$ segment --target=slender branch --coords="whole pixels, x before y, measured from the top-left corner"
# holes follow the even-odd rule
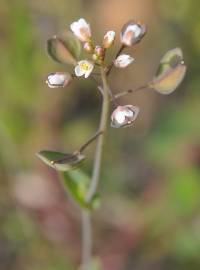
[[[106,74],[108,77],[114,65],[114,60],[108,67],[107,72],[106,70]],[[116,55],[114,59],[116,59],[124,49],[125,47],[125,45],[122,45]]]
[[[134,89],[130,89],[123,92],[119,93],[115,95],[115,99],[117,99],[131,93],[137,92],[137,91],[145,89],[149,87],[148,85],[143,85],[145,86],[141,86],[139,87]]]
[[[78,152],[80,152],[80,153],[84,151],[87,147],[89,145],[100,135],[104,132],[102,131],[98,131],[90,138],[79,148]]]
[[[102,157],[102,153],[104,140],[104,136],[107,126],[109,107],[110,102],[109,97],[109,87],[107,81],[106,74],[102,66],[101,71],[101,73],[103,85],[103,99],[101,117],[99,127],[100,132],[101,130],[101,134],[98,134],[99,137],[98,137],[96,149],[94,160],[93,170],[91,182],[86,197],[86,201],[90,201],[95,194],[96,192],[99,180],[100,172]],[[82,260],[82,269],[85,270],[90,270],[92,251],[92,239],[91,218],[90,213],[85,210],[82,210],[82,227],[83,239],[82,247],[83,251]]]
[[[115,96],[110,88],[108,88],[109,93],[111,97],[112,101],[115,105],[116,106],[118,105],[117,100],[116,102]],[[108,66],[106,72],[105,70],[105,75],[108,77],[114,65],[114,61],[112,61],[112,63]],[[118,51],[115,57],[115,59],[117,58],[124,49],[125,47],[123,44]]]

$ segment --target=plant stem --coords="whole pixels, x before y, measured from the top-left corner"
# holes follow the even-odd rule
[[[106,72],[106,74],[108,77],[114,65],[114,60],[109,66]],[[124,49],[125,47],[123,44],[118,51],[115,57],[115,60],[117,58]]]
[[[85,210],[82,210],[81,215],[82,213],[82,268],[80,269],[85,270],[90,270],[92,251],[92,236],[91,223],[91,219],[89,211]]]
[[[149,87],[148,85],[143,85],[145,86],[141,86],[139,87],[134,89],[130,89],[123,92],[119,93],[115,95],[115,99],[117,99],[126,95],[129,94],[136,92],[140,90],[141,90],[145,89]]]
[[[102,131],[98,131],[90,138],[79,148],[78,152],[82,153],[87,147],[89,145],[99,136],[104,132]]]
[[[92,178],[91,182],[86,198],[87,201],[90,201],[94,194],[95,194],[98,184],[99,179],[100,171],[102,156],[103,145],[104,141],[104,137],[107,126],[108,117],[109,105],[110,102],[109,97],[109,88],[105,72],[103,68],[101,68],[101,73],[103,85],[103,91],[104,91],[102,107],[101,117],[100,121],[99,130],[103,132],[99,137],[97,141],[96,153],[95,153],[93,169]]]
[[[102,133],[98,137],[95,155],[91,182],[88,191],[86,198],[87,201],[89,202],[95,194],[96,192],[99,180],[101,165],[102,157],[102,153],[104,141],[105,133],[107,127],[109,107],[110,103],[109,92],[110,90],[108,85],[107,80],[106,74],[103,67],[101,67],[101,74],[103,86],[103,96],[102,109],[99,127],[99,129]],[[89,212],[85,210],[82,210],[82,229],[83,237],[82,250],[83,254],[82,259],[82,269],[85,270],[89,270],[91,265],[92,249],[92,236],[91,221],[91,217]]]

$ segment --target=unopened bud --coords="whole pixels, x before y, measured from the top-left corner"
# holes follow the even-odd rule
[[[110,48],[113,44],[115,39],[115,32],[113,31],[108,31],[105,35],[103,41],[103,47],[106,49]]]
[[[100,46],[96,46],[95,49],[95,53],[99,59],[103,59],[105,55],[105,50]]]
[[[93,53],[94,48],[93,47],[91,43],[92,42],[88,42],[84,43],[84,46],[83,47],[85,51],[89,53]]]
[[[88,42],[86,41],[90,40],[91,36],[91,32],[90,25],[87,23],[85,19],[82,18],[77,21],[72,23],[70,27],[71,27],[71,29],[75,36],[77,36],[78,39],[83,42]]]
[[[142,39],[146,32],[146,27],[145,25],[138,22],[133,21],[129,21],[131,22],[126,23],[123,27],[121,31],[120,37],[123,44],[127,46],[131,46],[138,42]]]
[[[118,106],[113,112],[111,116],[111,126],[114,128],[126,127],[131,126],[137,117],[139,112],[139,108],[135,106],[131,105],[126,105],[124,106]]]
[[[46,82],[50,88],[52,88],[65,87],[69,85],[72,80],[72,76],[68,73],[62,72],[55,72],[57,73],[52,73],[48,75]]]
[[[134,58],[129,55],[125,54],[121,54],[123,55],[119,55],[114,61],[114,65],[119,68],[124,68],[131,64],[134,60]]]

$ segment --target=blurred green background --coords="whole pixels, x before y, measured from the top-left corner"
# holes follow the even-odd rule
[[[129,19],[139,19],[148,25],[148,33],[140,45],[132,51],[136,63],[124,71],[113,70],[110,80],[112,88],[116,92],[139,86],[150,80],[154,75],[160,59],[167,50],[177,47],[182,48],[188,69],[186,77],[181,86],[170,96],[163,96],[149,90],[125,97],[121,100],[122,104],[132,104],[140,107],[140,114],[133,128],[116,130],[110,128],[106,144],[100,186],[102,206],[94,215],[95,254],[100,258],[104,270],[174,270],[200,270],[200,101],[200,63],[200,39],[199,0],[108,0],[42,0],[1,0],[0,11],[0,48],[1,52],[0,69],[1,82],[0,93],[0,253],[0,270],[47,270],[78,269],[80,261],[80,214],[65,195],[54,171],[44,165],[36,158],[35,153],[42,149],[48,149],[73,151],[97,129],[101,98],[92,81],[81,79],[66,89],[49,89],[45,83],[46,76],[49,72],[66,70],[64,66],[59,66],[48,57],[45,51],[45,43],[47,39],[61,30],[69,27],[70,23],[82,16],[91,23],[92,31],[97,42],[101,42],[102,37],[107,30],[115,30],[119,34],[122,25]],[[94,145],[87,150],[88,158],[84,167],[85,172],[91,172]],[[119,45],[116,41],[115,52]]]

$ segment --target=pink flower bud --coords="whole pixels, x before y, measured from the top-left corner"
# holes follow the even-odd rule
[[[115,32],[113,31],[108,31],[105,35],[103,41],[103,47],[106,49],[110,48],[113,44],[115,39]]]
[[[126,46],[131,46],[140,41],[145,34],[146,32],[146,27],[145,25],[138,22],[133,21],[129,21],[131,22],[126,23],[123,27],[121,31],[120,38],[121,38],[121,42]]]
[[[71,83],[72,79],[72,77],[69,73],[61,72],[55,72],[57,73],[52,73],[48,75],[46,82],[50,88],[66,87],[67,86]]]
[[[86,20],[82,18],[77,21],[72,23],[70,27],[75,36],[77,36],[77,37],[80,41],[85,42],[89,41],[91,37],[91,32],[90,25],[85,21]]]
[[[98,58],[103,59],[105,55],[105,51],[102,47],[97,45],[95,48],[95,54],[96,54]]]
[[[92,42],[88,42],[84,43],[84,46],[83,47],[85,51],[89,53],[93,53],[94,48],[93,47],[91,43]]]
[[[137,117],[139,112],[139,108],[135,106],[131,105],[126,105],[124,106],[118,106],[113,112],[111,116],[111,126],[114,128],[126,127],[131,126]]]

